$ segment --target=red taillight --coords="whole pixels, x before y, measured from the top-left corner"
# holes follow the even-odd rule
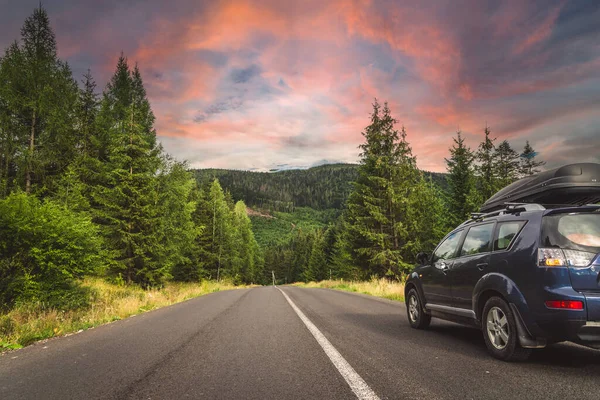
[[[546,301],[545,304],[547,308],[556,309],[564,309],[579,310],[583,310],[584,306],[582,301],[563,301],[555,300],[553,301]]]

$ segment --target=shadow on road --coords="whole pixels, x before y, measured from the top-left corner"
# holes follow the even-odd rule
[[[405,320],[406,316],[395,314],[373,314],[349,313],[342,317],[376,334],[387,336],[389,340],[394,341],[400,346],[409,342],[411,346],[419,346],[430,349],[442,348],[448,351],[458,352],[463,355],[479,359],[484,357],[490,358],[480,330],[434,319],[431,326],[427,330],[419,331],[410,327]],[[573,368],[579,371],[583,368],[588,369],[588,373],[593,371],[600,376],[600,351],[566,342],[550,345],[544,349],[534,350],[529,360],[519,365],[540,365],[554,367]]]

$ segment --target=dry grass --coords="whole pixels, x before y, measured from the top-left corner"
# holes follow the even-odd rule
[[[389,299],[399,301],[404,301],[404,283],[391,281],[384,279],[373,279],[370,281],[356,281],[334,280],[327,280],[319,282],[301,283],[295,283],[294,285],[303,287],[324,288],[340,290],[365,294]]]
[[[84,310],[72,311],[59,311],[55,310],[41,311],[34,306],[24,306],[18,307],[6,314],[0,314],[0,351],[22,347],[39,340],[62,335],[121,319],[147,311],[184,301],[188,299],[219,291],[238,288],[232,284],[207,281],[199,283],[168,283],[164,289],[147,291],[135,286],[118,286],[97,278],[89,278],[84,281],[83,285],[91,288],[93,294],[90,307]]]

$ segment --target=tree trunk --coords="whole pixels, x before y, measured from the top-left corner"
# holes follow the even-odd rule
[[[215,242],[215,238],[216,220],[216,199],[213,199],[213,227],[212,238],[211,249],[214,253]]]
[[[222,253],[223,241],[222,236],[223,228],[221,225],[220,229],[220,233],[219,236],[220,240],[219,247],[218,266],[217,275],[217,282],[221,281],[220,280],[220,273],[221,259]]]
[[[393,207],[393,201],[390,197],[390,199],[388,199],[388,207],[391,219],[391,231],[393,239],[394,247],[395,250],[398,250],[399,246],[397,234],[395,227],[396,221],[394,212]]]
[[[129,134],[130,142],[130,153],[132,150],[132,145],[133,139],[132,141],[133,129],[133,122],[134,120],[133,111],[132,109],[131,117],[130,136]],[[131,157],[130,164],[130,175],[132,175],[133,171],[133,157]]]
[[[5,157],[4,173],[5,185],[3,192],[3,196],[7,196],[9,191],[9,186],[10,156],[10,150],[8,144],[8,139],[7,142]]]
[[[31,185],[32,161],[34,149],[35,137],[36,112],[34,107],[32,118],[32,123],[30,139],[30,144],[29,151],[30,153],[28,158],[26,176],[26,186],[25,190],[28,195],[31,189]]]

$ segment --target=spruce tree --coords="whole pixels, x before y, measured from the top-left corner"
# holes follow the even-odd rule
[[[403,274],[410,272],[416,263],[416,257],[419,252],[432,252],[443,236],[447,233],[449,222],[446,208],[443,199],[443,195],[440,189],[433,183],[431,179],[425,179],[422,175],[415,183],[412,190],[407,197],[407,213],[404,223],[407,227],[407,236],[404,244],[402,248],[402,254],[403,260],[401,264],[403,270]]]
[[[244,201],[238,201],[235,205],[233,212],[232,255],[232,270],[231,275],[236,283],[255,283],[260,281],[262,277],[262,261],[258,254],[259,249],[252,230],[250,218],[248,217]]]
[[[24,62],[22,52],[17,42],[13,42],[7,49],[0,61],[0,155],[1,164],[0,169],[0,196],[4,197],[8,195],[11,190],[18,186],[18,181],[20,169],[18,165],[19,157],[23,152],[29,134],[25,125],[18,116],[25,113],[22,97],[22,89],[25,77],[22,70]]]
[[[359,265],[371,274],[376,274],[382,276],[388,271],[397,269],[400,257],[397,244],[397,231],[393,221],[396,211],[394,184],[399,171],[399,156],[400,151],[398,147],[399,135],[398,131],[393,128],[395,121],[386,111],[382,112],[380,104],[375,100],[371,117],[371,123],[363,132],[366,141],[358,147],[362,150],[361,160],[355,187],[348,200],[348,220],[351,231],[353,253]]]
[[[154,127],[147,121],[154,121],[143,91],[134,88],[134,81],[125,58],[121,57],[118,62],[116,71],[104,93],[99,118],[102,122],[101,127],[104,131],[106,161],[103,174],[93,196],[93,203],[95,211],[95,220],[105,227],[104,233],[113,250],[111,270],[113,275],[120,276],[128,282],[137,282],[147,287],[162,284],[163,279],[169,276],[170,267],[162,262],[166,247],[160,236],[160,211],[157,206],[158,198],[157,188],[158,182],[157,174],[161,165],[160,150],[156,145]]]
[[[497,187],[500,189],[512,183],[518,179],[520,170],[519,159],[518,153],[512,148],[507,140],[503,140],[497,148],[496,155],[496,162],[495,166],[498,183]]]
[[[57,71],[57,53],[55,35],[49,24],[49,19],[46,12],[40,5],[30,17],[26,19],[21,31],[23,42],[22,49],[24,56],[23,70],[26,78],[22,81],[26,83],[22,94],[24,104],[28,112],[28,123],[30,131],[29,142],[25,163],[25,192],[30,193],[36,167],[39,161],[36,155],[36,142],[40,142],[42,110],[49,106],[52,100],[48,96],[54,75]]]
[[[102,172],[103,166],[102,161],[98,158],[99,150],[99,142],[96,118],[99,110],[100,101],[96,92],[96,84],[89,69],[82,79],[83,86],[78,92],[78,97],[73,111],[75,123],[76,136],[73,144],[75,152],[72,163],[68,165],[59,179],[54,195],[58,200],[68,208],[78,211],[89,211],[92,194],[94,185],[99,184],[98,177]]]
[[[520,156],[520,176],[523,177],[532,175],[540,172],[539,167],[543,167],[546,163],[545,161],[537,161],[536,158],[538,154],[533,148],[527,140],[524,149]]]
[[[56,179],[72,161],[76,152],[75,142],[76,138],[73,113],[74,106],[77,99],[77,86],[68,65],[58,59],[55,36],[50,26],[46,11],[40,6],[26,20],[21,30],[22,44],[15,43],[9,47],[2,62],[2,80],[0,92],[4,109],[10,116],[10,137],[16,145],[9,146],[4,169],[6,175],[6,160],[9,164],[9,175],[12,168],[15,173],[14,182],[28,193],[35,190],[41,194],[51,193],[55,188]]]
[[[323,242],[324,261],[325,279],[333,278],[333,263],[335,247],[339,225],[334,223],[328,226],[324,233]]]
[[[96,91],[96,83],[89,69],[88,69],[82,80],[83,87],[79,91],[79,96],[77,106],[77,128],[79,132],[79,141],[78,145],[82,155],[86,157],[98,155],[96,150],[99,144],[96,137],[96,121],[100,105],[99,97]]]
[[[437,201],[423,180],[423,175],[416,167],[416,159],[413,155],[404,128],[399,133],[394,127],[396,122],[386,104],[383,108],[375,101],[371,118],[371,123],[363,132],[366,142],[360,146],[362,150],[358,175],[354,190],[349,197],[347,217],[349,232],[348,236],[354,262],[369,275],[397,277],[411,268],[416,249],[420,244],[422,235],[432,237],[437,235],[430,231],[422,232],[421,221],[411,220],[411,216],[425,211],[431,201]]]
[[[325,251],[325,237],[322,232],[316,231],[313,235],[312,244],[308,263],[304,272],[304,281],[308,282],[313,281],[320,281],[326,278],[327,263],[327,259]]]
[[[482,198],[482,202],[486,200],[496,193],[498,186],[497,178],[495,173],[496,155],[496,148],[494,142],[496,139],[490,137],[491,132],[488,126],[484,131],[485,136],[484,141],[480,143],[479,147],[476,153],[476,159],[478,163],[476,169],[478,180],[478,188]]]
[[[195,224],[192,217],[197,207],[195,196],[196,183],[185,164],[178,162],[167,156],[163,156],[163,163],[158,178],[158,186],[157,190],[158,196],[156,207],[160,216],[157,232],[160,241],[163,245],[164,251],[160,256],[160,262],[165,265],[176,280],[185,281],[199,281],[203,273],[201,265],[195,262],[195,241],[202,232],[205,226],[199,226]]]
[[[459,130],[453,139],[454,143],[450,150],[450,158],[445,160],[447,165],[448,195],[448,210],[450,214],[450,225],[455,226],[469,217],[471,212],[477,211],[477,201],[475,185],[475,177],[473,167],[475,156],[466,143]]]
[[[333,279],[344,279],[359,280],[369,277],[355,263],[352,252],[349,226],[342,214],[336,225],[338,225],[335,236],[335,241],[332,249],[331,258],[331,274]]]
[[[198,234],[195,238],[194,242],[190,249],[191,271],[175,275],[176,279],[180,280],[193,281],[209,277],[210,272],[207,268],[212,264],[212,255],[211,251],[212,235],[212,208],[209,201],[209,191],[211,183],[205,183],[201,185],[197,184],[192,190],[191,197],[195,204],[195,209],[191,216],[192,221],[194,226],[198,228]]]
[[[241,200],[235,204],[232,215],[232,241],[231,246],[234,251],[230,256],[231,260],[231,271],[230,275],[235,283],[242,283],[247,275],[249,268],[253,262],[253,258],[250,249],[249,237],[248,232],[250,228],[250,221],[246,213],[246,206]]]
[[[207,247],[203,249],[203,257],[205,261],[206,269],[210,277],[214,279],[220,280],[222,276],[227,276],[231,271],[228,270],[230,266],[230,254],[228,253],[231,248],[232,220],[231,211],[227,203],[225,194],[216,178],[209,187],[206,194],[207,200],[205,205],[208,216],[205,233],[208,236]]]

